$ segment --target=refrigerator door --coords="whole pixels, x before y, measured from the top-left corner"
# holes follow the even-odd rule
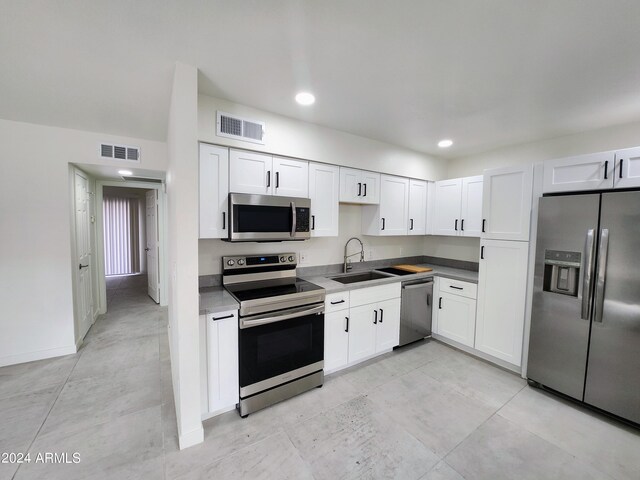
[[[590,293],[593,289],[593,271],[596,234],[598,226],[600,196],[596,194],[585,195],[546,197],[540,198],[532,312],[527,373],[528,378],[576,399],[582,400],[583,394],[592,302]]]
[[[602,198],[596,292],[588,362],[584,402],[640,424],[640,192],[603,193]]]

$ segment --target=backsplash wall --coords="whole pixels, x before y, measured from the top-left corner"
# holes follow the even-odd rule
[[[365,247],[365,260],[373,260],[420,255],[424,255],[424,237],[420,236],[411,237],[405,236],[382,237],[366,236],[361,234],[361,205],[340,204],[339,236],[316,238],[301,242],[259,243],[230,243],[219,240],[199,240],[199,275],[221,274],[221,257],[231,255],[289,252],[305,253],[306,261],[299,266],[314,266],[341,263],[343,259],[345,242],[351,237],[356,236],[361,239]],[[359,252],[360,245],[357,241],[352,241],[349,247],[349,253]],[[360,258],[356,255],[350,258],[354,262],[358,262]]]

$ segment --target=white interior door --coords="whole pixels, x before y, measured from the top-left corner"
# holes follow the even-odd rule
[[[158,233],[158,190],[151,190],[146,192],[146,251],[148,282],[148,294],[156,303],[160,302],[159,274]]]
[[[83,339],[92,324],[93,301],[91,277],[91,255],[90,232],[90,220],[88,192],[88,179],[81,172],[75,171],[75,187],[74,191],[75,203],[76,257],[77,262],[76,293],[78,332],[78,340]]]

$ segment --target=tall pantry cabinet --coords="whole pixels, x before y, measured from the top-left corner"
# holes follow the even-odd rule
[[[476,349],[517,367],[522,365],[522,346],[524,330],[529,244],[529,231],[533,190],[533,165],[489,170],[484,171],[483,192],[483,215],[480,248],[480,256],[475,343]]]

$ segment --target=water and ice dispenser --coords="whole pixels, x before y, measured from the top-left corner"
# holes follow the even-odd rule
[[[555,250],[545,250],[544,273],[544,279],[543,290],[550,292],[577,297],[581,264],[581,253]]]

